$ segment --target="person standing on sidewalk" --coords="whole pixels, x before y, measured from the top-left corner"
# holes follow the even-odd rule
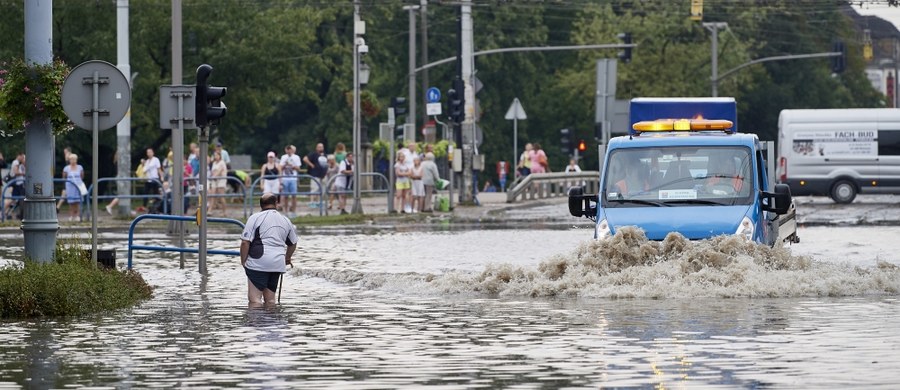
[[[158,158],[155,156],[153,148],[146,148],[146,154],[147,158],[141,160],[144,177],[146,180],[144,187],[146,197],[143,200],[143,207],[145,211],[150,197],[154,197],[161,194],[161,185],[162,171],[161,164]]]
[[[261,211],[250,216],[241,235],[240,252],[240,260],[248,279],[248,300],[250,306],[272,305],[276,303],[276,293],[280,277],[286,270],[286,265],[292,264],[291,259],[299,240],[294,226],[289,219],[277,211],[278,196],[271,193],[264,193],[260,199]]]
[[[431,152],[426,152],[424,160],[421,165],[423,170],[422,177],[422,182],[424,186],[424,200],[421,211],[424,212],[433,212],[432,200],[434,195],[436,185],[436,181],[440,179],[438,168],[435,162],[435,155]]]
[[[303,162],[307,167],[308,174],[318,179],[318,184],[314,179],[311,183],[310,190],[313,194],[311,197],[310,207],[319,207],[319,201],[325,201],[319,198],[322,191],[322,187],[327,171],[327,158],[324,154],[324,145],[321,143],[317,143],[314,151],[313,151],[303,158]]]
[[[301,159],[296,154],[296,148],[293,144],[285,147],[285,154],[280,157],[280,168],[282,177],[282,188],[281,195],[282,211],[285,211],[288,216],[292,217],[296,215],[297,177],[299,169],[302,163]]]
[[[82,203],[82,199],[83,195],[81,189],[84,185],[83,179],[84,177],[84,169],[82,165],[78,164],[78,156],[73,153],[69,153],[68,158],[69,164],[64,167],[61,178],[66,179],[65,185],[66,189],[65,193],[66,200],[69,205],[69,221],[80,220],[80,207]]]

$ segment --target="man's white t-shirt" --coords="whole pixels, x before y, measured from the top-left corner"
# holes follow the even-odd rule
[[[296,180],[296,176],[298,175],[298,169],[302,166],[302,161],[298,155],[294,154],[291,155],[285,154],[281,156],[280,162],[282,169],[282,175],[285,176],[284,180]],[[285,165],[289,163],[293,167],[289,169]]]
[[[148,179],[159,179],[159,170],[161,167],[160,162],[158,158],[154,156],[148,160],[145,161],[144,166],[145,177]]]
[[[264,248],[263,255],[259,258],[248,257],[244,267],[254,270],[265,272],[286,272],[285,258],[287,247],[296,244],[299,240],[294,226],[290,220],[275,210],[265,210],[250,216],[241,235],[241,239],[252,243],[255,237],[255,231],[259,226],[260,237]]]

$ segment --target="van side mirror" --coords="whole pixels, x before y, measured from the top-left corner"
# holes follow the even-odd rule
[[[584,189],[580,186],[574,186],[568,189],[568,207],[571,215],[577,217],[587,217],[593,219],[596,215],[597,211],[596,207],[596,203],[598,199],[597,195],[591,194],[584,194]]]
[[[768,192],[763,192],[761,196],[763,201],[762,209],[766,211],[774,212],[779,215],[785,214],[789,211],[792,199],[790,188],[787,184],[776,184],[774,187],[774,193]]]

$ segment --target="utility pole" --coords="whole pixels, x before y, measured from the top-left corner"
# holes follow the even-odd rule
[[[718,77],[718,63],[717,59],[718,55],[718,30],[728,28],[727,23],[723,22],[712,22],[710,23],[703,23],[703,28],[704,27],[712,32],[711,43],[711,69],[712,67],[711,83],[712,97],[717,97],[718,95],[717,87]]]
[[[415,12],[419,9],[418,5],[403,6],[403,9],[408,11],[409,17],[409,34],[408,57],[408,98],[409,110],[406,117],[406,123],[411,124],[413,129],[412,140],[415,140],[416,108],[416,67],[416,17]]]
[[[464,118],[462,128],[463,170],[462,174],[463,179],[460,185],[460,204],[473,204],[474,200],[473,187],[473,157],[475,140],[474,96],[474,91],[472,80],[474,70],[473,41],[473,24],[471,12],[471,0],[463,0],[461,4],[461,16],[460,20],[461,48],[460,58],[461,66],[461,75],[464,85]]]
[[[59,226],[56,210],[51,171],[52,166],[51,161],[52,157],[50,147],[54,141],[51,122],[44,116],[37,117],[26,126],[26,145],[27,167],[25,181],[24,218],[22,222],[26,257],[38,262],[48,263],[53,260],[56,243],[56,236]],[[25,60],[28,65],[47,64],[52,63],[52,0],[26,0],[24,5],[25,17],[24,41],[25,45]]]
[[[129,0],[117,0],[117,67],[126,78],[133,90],[133,81],[131,76],[129,52]],[[117,178],[123,179],[131,177],[130,118],[130,109],[117,125],[116,131],[117,139]],[[121,215],[130,215],[131,207],[130,198],[122,197],[119,201],[119,210]],[[123,180],[116,182],[117,194],[131,194],[131,182]]]
[[[421,0],[420,6],[421,28],[421,64],[428,64],[428,45],[427,22],[427,6],[428,0]],[[429,79],[427,70],[422,73],[422,80],[423,96],[425,96],[424,92],[429,86]],[[423,104],[423,122],[427,121],[428,116],[427,113],[427,107]]]

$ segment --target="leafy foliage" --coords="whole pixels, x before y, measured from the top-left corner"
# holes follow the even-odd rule
[[[68,66],[64,62],[57,60],[47,64],[27,64],[21,59],[14,59],[8,62],[0,62],[0,117],[6,125],[0,128],[0,136],[17,134],[23,132],[32,121],[40,119],[50,122],[55,134],[60,135],[71,130],[73,126],[63,109],[61,95],[62,87],[69,70]]]
[[[54,262],[45,264],[26,260],[21,267],[12,267],[0,268],[0,318],[16,318],[50,316],[69,316],[124,308],[132,306],[151,297],[152,289],[136,271],[123,271],[95,268],[91,261],[89,253],[85,255],[78,242],[61,240],[58,244]]]

